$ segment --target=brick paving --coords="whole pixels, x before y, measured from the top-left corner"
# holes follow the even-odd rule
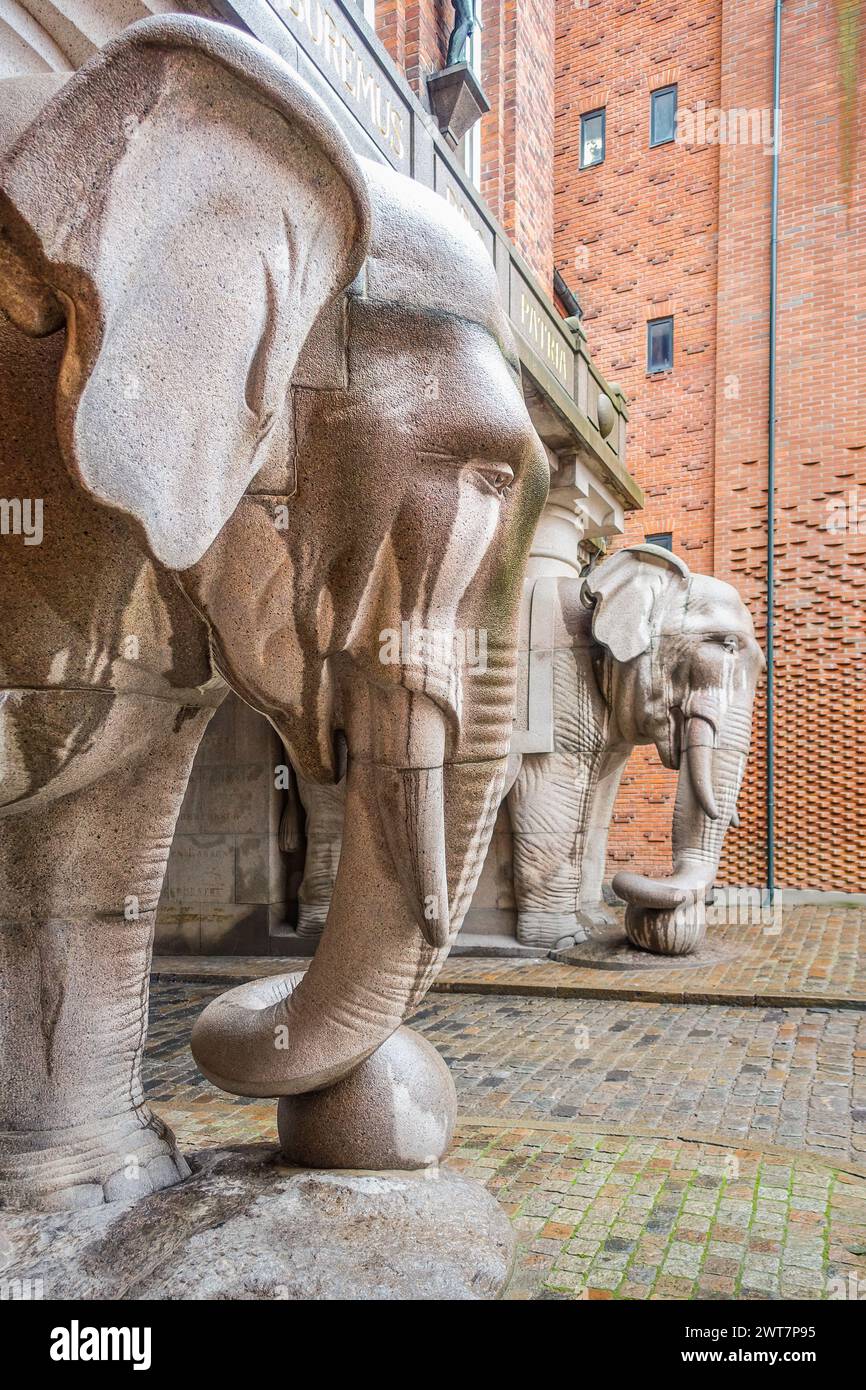
[[[555,1130],[463,1127],[448,1164],[484,1181],[512,1217],[521,1246],[507,1298],[742,1299],[820,1299],[866,1293],[866,1261],[853,1251],[863,1250],[866,1233],[866,1180],[807,1160],[785,1161],[746,1149],[724,1154],[712,1146],[674,1140]]]
[[[866,1172],[857,1165],[866,1117],[864,1020],[857,1012],[681,1006],[622,1001],[458,995],[429,997],[413,1022],[449,1059],[458,1089],[461,1122],[448,1164],[485,1182],[513,1218],[521,1244],[509,1298],[828,1298],[866,1292],[866,1228]],[[187,1046],[192,1021],[223,984],[162,981],[153,986],[146,1076],[149,1099],[175,1130],[184,1149],[276,1138],[274,1102],[231,1098],[211,1088],[197,1072]]]
[[[717,925],[710,928],[711,939],[731,951],[730,959],[708,967],[670,965],[649,973],[577,968],[545,960],[451,957],[434,986],[434,992],[503,993],[581,998],[606,997],[677,1003],[725,1002],[732,1004],[776,1006],[817,1005],[866,1011],[866,907],[798,905],[782,909],[777,919],[753,925]],[[309,961],[294,958],[165,956],[154,962],[158,976],[243,980],[258,974],[305,968]]]
[[[428,997],[412,1021],[447,1059],[457,1086],[461,1115],[493,1121],[567,1121],[674,1136],[802,1150],[866,1168],[866,1016],[851,1011],[771,1010],[726,1006],[680,1006],[606,1000],[569,1000],[461,995]],[[191,1099],[209,1091],[194,1066],[187,1044],[193,1020],[221,985],[155,984],[148,1071],[158,1099]]]
[[[734,1143],[757,1142],[810,1151],[866,1165],[866,1015],[847,1011],[790,1010],[701,1005],[685,1006],[604,1000],[565,1000],[442,995],[428,998],[413,1020],[449,1062],[458,1088],[461,1112],[486,1117],[572,1119],[611,1126],[641,1127],[656,1134],[722,1138]]]
[[[708,940],[730,953],[728,959],[706,967],[667,965],[651,971],[616,971],[574,967],[548,961],[456,957],[449,959],[439,986],[444,990],[495,992],[505,984],[512,992],[548,992],[571,997],[607,996],[675,1002],[725,1001],[734,1004],[792,1005],[810,1003],[866,1010],[866,908],[805,906],[782,909],[775,920],[770,916],[763,925],[719,925],[708,928]]]

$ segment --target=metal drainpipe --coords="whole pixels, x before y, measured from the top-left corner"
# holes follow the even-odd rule
[[[780,90],[781,62],[782,0],[775,0],[774,25],[773,105],[774,137],[772,163],[769,324],[768,456],[767,549],[767,704],[766,737],[767,792],[766,805],[767,869],[767,887],[770,905],[775,901],[776,856],[775,851],[775,760],[774,737],[775,710],[774,691],[774,584],[776,421],[776,368],[778,243],[779,156],[781,133]]]

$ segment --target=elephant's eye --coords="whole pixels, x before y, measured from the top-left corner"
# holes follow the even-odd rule
[[[733,634],[724,634],[720,633],[713,636],[710,640],[720,645],[728,652],[735,655],[740,650],[740,643],[738,637]]]
[[[489,463],[478,460],[473,460],[471,468],[478,481],[488,490],[503,498],[507,496],[514,481],[514,474],[509,465],[501,462]]]

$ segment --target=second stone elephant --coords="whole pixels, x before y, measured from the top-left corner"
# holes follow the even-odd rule
[[[646,544],[616,551],[587,576],[536,580],[549,586],[553,751],[523,757],[507,797],[513,833],[514,886],[520,943],[549,949],[583,937],[603,917],[602,890],[609,826],[623,770],[635,745],[654,744],[665,767],[681,770],[672,826],[673,875],[656,881],[634,872],[617,873],[612,886],[627,901],[626,930],[633,944],[667,955],[693,951],[704,932],[703,902],[715,879],[726,831],[732,820],[749,750],[754,694],[764,664],[749,612],[734,587],[713,577],[692,574],[682,560],[662,548]]]
[[[658,546],[644,545],[616,551],[586,577],[547,577],[533,582],[545,586],[549,641],[541,656],[550,663],[551,752],[513,755],[507,804],[513,833],[513,869],[519,943],[545,950],[570,943],[604,920],[602,887],[610,822],[624,766],[636,744],[654,744],[665,767],[682,769],[673,820],[673,876],[657,881],[631,871],[616,875],[614,888],[628,903],[626,927],[632,943],[663,954],[683,954],[696,947],[704,931],[703,901],[714,881],[727,828],[732,820],[749,750],[754,693],[764,662],[749,613],[733,586],[712,577],[692,574],[682,560]],[[322,928],[339,856],[341,810],[339,789],[300,784],[300,797],[307,813],[307,865],[300,893],[299,934],[314,937]]]

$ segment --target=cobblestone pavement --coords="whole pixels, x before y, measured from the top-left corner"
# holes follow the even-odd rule
[[[866,1166],[866,1015],[852,1011],[785,1010],[703,1005],[682,1006],[608,1000],[573,1000],[429,995],[411,1022],[431,1040],[448,1062],[457,1086],[461,1114],[496,1121],[570,1120],[665,1135],[784,1147]],[[186,1046],[194,1018],[221,986],[156,984],[149,1053],[152,1078],[161,1077],[163,1061],[168,1065],[168,1095],[177,1096],[179,1087],[204,1087]]]
[[[412,1022],[437,1046],[453,1070],[462,1112],[485,1117],[572,1119],[607,1125],[640,1126],[656,1134],[725,1138],[733,1143],[756,1142],[812,1151],[866,1164],[866,1015],[852,1012],[634,1003],[610,1000],[527,999],[465,995],[429,997]]]
[[[513,1218],[521,1243],[510,1298],[827,1298],[866,1294],[866,1218],[866,1178],[845,1158],[863,1133],[864,1018],[852,1011],[776,1010],[461,995],[429,997],[413,1021],[449,1059],[458,1089],[461,1121],[449,1164],[487,1183]],[[275,1137],[275,1104],[228,1097],[210,1087],[197,1072],[187,1046],[193,1019],[222,985],[155,983],[146,1072],[149,1100],[175,1130],[184,1148]]]
[[[549,961],[455,957],[448,960],[441,987],[448,990],[497,991],[505,984],[527,993],[551,990],[559,995],[628,997],[669,1002],[714,1001],[782,1006],[810,1003],[866,1009],[866,908],[803,905],[783,910],[754,925],[718,925],[709,927],[707,939],[728,958],[711,966],[666,964],[652,970],[629,971],[571,967]],[[741,911],[740,922],[750,914]]]
[[[805,1160],[781,1161],[747,1149],[725,1154],[712,1146],[671,1140],[558,1130],[464,1128],[449,1163],[486,1183],[512,1217],[521,1246],[507,1298],[558,1297],[684,1299],[840,1298],[866,1295],[866,1261],[852,1252],[863,1249],[866,1232],[866,1181]]]
[[[721,1002],[782,1007],[813,1004],[866,1010],[866,908],[797,905],[753,925],[715,925],[710,928],[711,941],[729,953],[727,960],[707,967],[670,964],[654,970],[629,972],[573,967],[545,960],[451,957],[434,986],[434,992],[549,994],[561,997],[609,997],[666,1002]],[[155,964],[157,972],[173,977],[209,975],[229,980],[305,967],[309,961],[292,958],[172,956],[160,958]],[[741,922],[751,915],[749,907],[730,913]]]

